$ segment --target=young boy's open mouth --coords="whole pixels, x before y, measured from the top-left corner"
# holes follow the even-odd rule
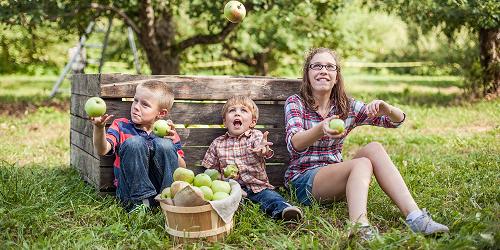
[[[233,121],[233,125],[235,128],[239,128],[242,124],[243,123],[239,120],[237,119]]]

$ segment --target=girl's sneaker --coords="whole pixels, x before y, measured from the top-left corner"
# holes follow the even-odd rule
[[[408,220],[406,222],[410,227],[413,232],[419,233],[423,233],[424,235],[428,235],[440,233],[445,233],[449,232],[449,228],[446,226],[442,224],[436,222],[432,220],[431,216],[427,210],[423,208],[422,213],[423,214],[413,220],[412,221]]]

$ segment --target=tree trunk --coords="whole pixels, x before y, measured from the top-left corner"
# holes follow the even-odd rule
[[[494,28],[490,29],[479,29],[480,53],[480,61],[483,71],[482,88],[482,92],[483,96],[490,95],[499,95],[500,71],[500,28]]]

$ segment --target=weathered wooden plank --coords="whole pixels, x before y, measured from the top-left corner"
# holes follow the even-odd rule
[[[287,97],[298,92],[300,83],[299,79],[271,78],[237,78],[226,76],[168,76],[155,79],[165,82],[173,89],[176,99],[189,100],[225,100],[236,94],[246,95],[250,97],[254,100],[286,100]],[[146,80],[138,80],[134,81],[106,84],[101,84],[101,96],[113,98],[120,97],[132,97],[135,92],[136,85]]]
[[[181,138],[182,144],[184,147],[191,146],[209,146],[215,138],[226,133],[227,130],[222,128],[177,128],[176,130]],[[259,128],[261,132],[269,131],[268,140],[274,144],[272,147],[273,149],[277,147],[286,147],[285,136],[283,128]]]
[[[101,91],[100,86],[100,75],[98,74],[76,74],[78,75],[73,75],[72,79],[71,90],[72,94],[76,94],[88,96],[99,96]]]
[[[135,81],[140,80],[150,79],[163,78],[167,76],[163,75],[137,75],[125,74],[117,73],[113,73],[111,74],[102,74],[101,77],[101,84],[109,84],[123,82]]]
[[[197,103],[175,102],[171,112],[166,119],[170,119],[179,124],[196,124],[217,125],[222,124],[221,112],[223,103]],[[258,125],[270,125],[276,127],[284,127],[284,108],[282,104],[259,104],[259,114]],[[112,99],[105,99],[107,107],[107,113],[113,115],[117,118],[130,118],[130,110],[131,102],[114,98]],[[89,97],[81,95],[73,94],[71,97],[71,107],[70,112],[71,114],[79,117],[86,118],[87,116],[84,109],[85,104]]]
[[[97,188],[100,186],[100,177],[99,164],[99,160],[94,157],[78,147],[77,145],[71,144],[70,156],[71,162],[70,160],[71,165],[77,169],[80,173],[83,179],[92,185]]]
[[[78,131],[78,132],[87,136],[92,137],[93,133],[93,126],[89,120],[73,115],[71,115],[70,122],[72,131],[73,130]]]
[[[92,139],[93,138],[86,135],[80,133],[72,129],[70,131],[71,142],[76,146],[87,153],[93,156],[94,158],[98,159],[101,157],[95,152]]]
[[[185,159],[186,163],[190,166],[194,165],[195,166],[200,165],[203,159],[208,148],[209,147],[184,147],[183,149],[185,152]],[[274,152],[275,152],[274,156],[270,159],[267,159],[266,162],[271,163],[288,163],[289,159],[289,156],[286,150],[286,148],[280,147],[278,148],[273,148]]]

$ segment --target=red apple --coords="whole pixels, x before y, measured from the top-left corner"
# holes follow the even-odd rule
[[[238,1],[229,1],[225,6],[224,11],[224,15],[230,22],[234,23],[238,23],[242,21],[245,17],[246,15],[246,10],[244,5]]]

